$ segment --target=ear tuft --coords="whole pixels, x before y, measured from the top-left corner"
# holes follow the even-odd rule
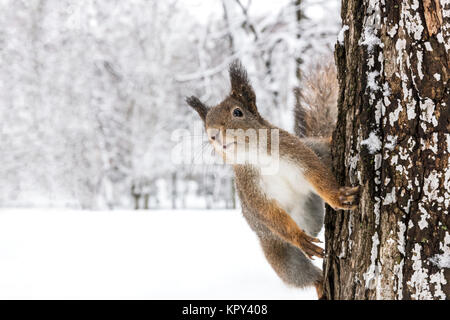
[[[255,114],[259,113],[258,112],[256,106],[256,97],[253,89],[248,78],[247,72],[241,62],[237,59],[230,64],[229,70],[231,86],[231,91],[230,95],[234,98],[240,101]]]
[[[185,102],[189,105],[197,112],[203,121],[205,121],[207,113],[209,108],[200,101],[197,97],[193,96],[189,97],[186,97]]]
[[[243,85],[250,85],[248,80],[248,76],[246,71],[240,60],[236,59],[230,64],[229,69],[230,79],[233,92],[234,91],[238,91],[241,87]]]

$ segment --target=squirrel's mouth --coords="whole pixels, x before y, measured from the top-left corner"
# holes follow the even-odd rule
[[[221,143],[218,141],[211,141],[214,149],[220,154],[225,155],[230,155],[230,153],[233,153],[237,144],[237,142],[235,141],[227,143]]]

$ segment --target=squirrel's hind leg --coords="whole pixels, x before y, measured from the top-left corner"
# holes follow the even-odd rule
[[[323,284],[323,280],[321,278],[321,280],[315,283],[316,293],[317,291],[318,300],[327,300],[325,295],[324,292]]]
[[[261,245],[264,253],[268,261],[274,270],[283,281],[288,285],[300,288],[315,286],[319,283],[322,284],[322,271],[312,263],[310,259],[307,258],[301,250],[274,235],[273,237],[267,236],[260,238]]]

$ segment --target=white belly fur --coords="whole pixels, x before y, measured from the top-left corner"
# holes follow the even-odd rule
[[[263,193],[265,194],[267,198],[277,201],[280,207],[286,211],[302,230],[308,231],[308,226],[304,218],[304,204],[309,193],[313,192],[314,190],[304,177],[302,168],[301,168],[290,161],[286,159],[280,159],[278,173],[271,175],[265,175],[261,174],[260,186]]]

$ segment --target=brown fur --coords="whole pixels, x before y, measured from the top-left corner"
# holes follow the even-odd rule
[[[258,175],[251,167],[244,165],[236,165],[234,168],[236,179],[237,189],[248,191],[243,194],[243,199],[240,199],[259,214],[258,218],[266,225],[270,231],[277,235],[284,240],[299,248],[311,258],[315,255],[320,257],[323,256],[323,249],[313,244],[313,242],[320,242],[319,240],[309,236],[302,230],[298,226],[290,216],[281,208],[277,205],[276,201],[269,200],[256,188]]]
[[[239,62],[235,62],[230,66],[231,92],[229,96],[217,106],[211,108],[207,107],[193,96],[186,101],[196,110],[204,121],[210,141],[216,149],[224,155],[230,147],[235,146],[238,142],[226,136],[226,129],[279,129],[279,146],[280,156],[288,159],[301,169],[305,178],[315,190],[322,199],[336,209],[353,209],[358,188],[340,188],[329,168],[330,159],[328,153],[330,139],[301,139],[285,131],[274,126],[260,116],[256,106],[256,98],[245,71]],[[319,240],[305,233],[275,199],[268,199],[259,184],[260,172],[250,164],[233,164],[237,189],[242,204],[243,214],[250,226],[259,237],[265,256],[278,275],[287,283],[298,287],[309,286],[315,286],[320,298],[322,289],[321,283],[322,279],[321,271],[310,263],[303,254],[310,258],[314,256],[323,257],[323,249],[316,245]],[[237,108],[242,112],[242,116],[233,116]],[[268,151],[272,142],[269,134],[268,139]],[[244,140],[246,149],[248,141]]]

